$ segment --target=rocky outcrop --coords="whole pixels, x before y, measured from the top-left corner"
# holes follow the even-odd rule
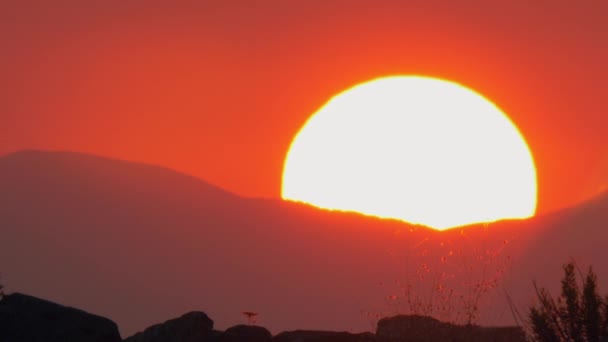
[[[218,342],[238,342],[242,341],[255,342],[272,342],[272,335],[266,328],[258,326],[248,325],[238,325],[229,328],[225,331],[219,336]]]
[[[125,342],[199,342],[216,341],[217,333],[213,331],[213,322],[204,312],[190,312],[178,318],[166,321],[166,322],[152,326],[126,339]]]
[[[430,317],[413,315],[403,315],[380,319],[378,323],[376,333],[362,333],[354,334],[346,332],[300,330],[283,332],[273,337],[266,328],[252,325],[237,325],[222,331],[213,330],[213,322],[204,312],[190,312],[180,317],[150,327],[124,340],[126,342],[320,342],[432,342],[436,341],[457,342],[473,341],[480,342],[526,342],[524,331],[518,327],[483,327],[471,325],[463,326],[442,322]],[[0,342],[26,341],[31,342],[120,342],[121,340],[116,324],[108,319],[90,314],[80,310],[63,306],[44,300],[21,294],[12,294],[0,299]]]
[[[272,342],[371,342],[376,341],[375,336],[371,333],[367,333],[353,334],[346,332],[318,331],[314,331],[296,330],[298,331],[283,332],[273,338]]]
[[[64,306],[30,296],[15,293],[5,296],[0,302],[0,341],[63,342],[68,341],[81,342],[120,342],[121,338],[116,324],[111,320],[76,309]]]
[[[500,327],[460,326],[442,322],[430,317],[413,315],[409,316],[402,315],[383,319],[378,322],[376,336],[378,342],[420,342],[451,341],[455,342],[465,341],[488,342],[522,342],[526,341],[524,331],[518,327]]]

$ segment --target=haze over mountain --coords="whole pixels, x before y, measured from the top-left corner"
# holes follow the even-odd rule
[[[42,297],[108,317],[117,322],[123,336],[191,310],[203,310],[213,317],[219,329],[245,321],[241,311],[260,312],[259,322],[274,332],[297,329],[366,330],[373,327],[365,312],[407,312],[408,305],[397,281],[409,282],[411,294],[417,291],[423,303],[431,297],[426,293],[441,273],[454,276],[444,282],[463,294],[474,283],[499,273],[501,288],[493,290],[480,301],[479,323],[509,325],[514,324],[504,291],[512,297],[521,311],[533,300],[532,279],[555,290],[561,274],[561,264],[573,257],[583,266],[591,264],[598,270],[601,286],[607,279],[608,254],[605,224],[608,220],[608,195],[604,195],[574,207],[524,221],[505,221],[440,232],[395,221],[378,219],[351,213],[332,212],[278,200],[242,198],[196,178],[158,167],[69,152],[23,151],[0,158],[0,271],[7,289]],[[455,318],[459,309],[443,314]],[[450,305],[461,306],[461,301],[454,299]]]

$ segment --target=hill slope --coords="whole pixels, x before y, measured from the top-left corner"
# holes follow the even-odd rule
[[[9,289],[30,293],[110,317],[119,324],[123,337],[152,324],[191,310],[203,310],[213,316],[219,329],[244,321],[241,311],[260,312],[260,323],[274,331],[299,329],[364,330],[373,328],[372,319],[361,312],[382,313],[406,312],[413,304],[428,305],[433,297],[434,313],[454,319],[463,300],[451,299],[452,313],[438,308],[437,293],[430,290],[445,273],[444,286],[461,291],[496,273],[517,303],[524,306],[530,303],[533,277],[555,283],[560,274],[560,265],[572,256],[601,269],[608,258],[608,251],[601,246],[607,234],[601,225],[608,220],[608,200],[601,198],[571,209],[526,221],[509,221],[442,232],[354,214],[324,211],[301,205],[272,200],[242,198],[195,178],[162,168],[74,153],[26,151],[0,158],[0,268]],[[493,291],[492,295],[481,297],[481,323],[513,324],[503,291]]]

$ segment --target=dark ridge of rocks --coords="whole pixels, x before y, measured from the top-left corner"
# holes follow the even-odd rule
[[[443,341],[462,342],[466,341],[485,342],[525,342],[526,338],[524,331],[518,327],[484,327],[472,325],[457,325],[446,323],[430,317],[414,315],[400,315],[381,319],[378,323],[376,333],[356,333],[328,331],[299,330],[283,332],[273,337],[265,327],[251,325],[237,325],[222,331],[213,330],[213,322],[205,313],[194,311],[159,324],[154,325],[124,340],[126,342],[321,342],[426,342]],[[62,341],[81,342],[118,342],[122,341],[115,323],[108,319],[30,296],[16,293],[4,296],[0,301],[0,342],[57,342]]]
[[[525,334],[521,328],[517,327],[484,327],[472,325],[456,325],[439,321],[431,317],[412,315],[400,315],[392,317],[384,318],[379,321],[377,325],[376,337],[378,342],[404,342],[408,341],[417,342],[452,341],[501,342],[513,342],[526,341]]]
[[[272,339],[273,342],[371,342],[376,341],[375,335],[371,333],[364,333],[354,334],[346,332],[320,331],[296,330],[297,331],[284,332],[279,334]]]
[[[124,340],[126,342],[199,342],[216,341],[218,334],[213,331],[213,321],[204,313],[195,311],[183,315],[178,318],[172,319],[162,323],[154,325]]]
[[[256,342],[272,342],[272,336],[270,332],[265,328],[260,326],[248,325],[236,325],[225,330],[218,338],[218,342],[237,342],[241,341]]]
[[[71,341],[104,342],[118,342],[122,341],[116,324],[109,319],[91,314],[77,309],[64,306],[49,301],[18,293],[6,295],[0,301],[0,341],[57,342]]]

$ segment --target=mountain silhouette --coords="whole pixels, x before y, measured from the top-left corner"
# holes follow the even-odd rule
[[[507,295],[522,313],[533,300],[533,280],[550,288],[558,287],[562,264],[573,257],[582,265],[593,264],[598,271],[601,286],[607,258],[605,223],[608,219],[608,196],[604,195],[575,207],[526,220],[501,221],[487,225],[474,225],[441,232],[392,220],[385,220],[352,213],[322,210],[300,204],[273,199],[243,198],[196,178],[159,167],[70,152],[23,151],[0,157],[0,271],[7,289],[31,294],[111,318],[118,324],[124,337],[153,324],[189,311],[202,310],[211,315],[220,329],[248,321],[241,312],[252,311],[259,313],[258,322],[274,332],[301,329],[347,330],[360,331],[373,329],[374,315],[391,314],[409,309],[403,284],[407,281],[420,295],[419,303],[426,303],[431,296],[423,292],[434,285],[439,274],[453,275],[448,282],[462,294],[480,278],[488,278],[500,272],[500,286],[479,299],[478,321],[484,324],[514,325]],[[454,311],[446,314],[455,317],[464,300],[454,300],[449,304]]]

